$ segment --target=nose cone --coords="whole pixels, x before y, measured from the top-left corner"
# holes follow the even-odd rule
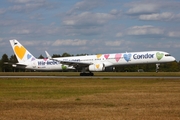
[[[173,57],[171,57],[171,61],[175,61],[177,60]]]

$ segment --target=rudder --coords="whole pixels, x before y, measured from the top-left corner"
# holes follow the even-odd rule
[[[15,54],[17,58],[19,63],[25,63],[26,62],[35,60],[35,57],[23,46],[15,39],[11,40],[10,39],[10,43],[14,52],[14,54]]]

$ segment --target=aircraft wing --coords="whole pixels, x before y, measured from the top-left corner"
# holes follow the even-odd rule
[[[24,68],[28,65],[24,63],[14,63],[4,62],[4,64],[11,65],[13,66],[11,67],[20,68]]]
[[[78,66],[79,67],[85,67],[91,65],[92,63],[83,62],[71,61],[60,61],[61,64],[63,64],[76,67]]]
[[[83,62],[77,61],[67,61],[61,60],[63,61],[53,58],[51,60],[59,61],[61,64],[72,66],[76,68],[77,67],[86,67],[94,63]]]
[[[58,61],[62,64],[72,66],[76,68],[77,67],[86,67],[92,64],[92,63],[85,62],[75,61],[66,61],[62,60],[62,61],[55,58],[52,58],[46,50],[45,52],[46,54],[49,59],[53,60]]]

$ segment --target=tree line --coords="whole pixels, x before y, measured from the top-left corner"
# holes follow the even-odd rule
[[[12,64],[18,63],[17,59],[15,55],[11,55],[9,58],[7,54],[3,54],[0,60],[0,72],[18,72],[27,71],[25,70],[12,67]],[[145,72],[155,72],[156,69],[156,65],[154,64],[141,64],[139,65],[130,65],[116,66],[114,71],[119,72],[138,72],[136,71],[141,70]],[[159,68],[160,66],[159,72],[179,72],[180,70],[180,60],[179,62],[175,61],[173,62],[160,64]],[[83,56],[88,54],[82,54],[72,55],[68,53],[63,53],[62,55],[58,54],[53,54],[52,58],[61,57],[78,56]],[[42,59],[45,58],[43,55],[40,55],[38,58]],[[10,63],[11,64],[6,64],[6,63]]]

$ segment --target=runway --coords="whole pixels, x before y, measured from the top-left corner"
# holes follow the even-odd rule
[[[0,76],[0,78],[47,78],[51,79],[52,78],[61,79],[72,78],[70,79],[80,78],[78,79],[85,78],[93,78],[91,79],[97,78],[95,79],[100,78],[104,78],[119,79],[157,79],[155,78],[161,79],[159,78],[164,79],[180,79],[180,76]]]

